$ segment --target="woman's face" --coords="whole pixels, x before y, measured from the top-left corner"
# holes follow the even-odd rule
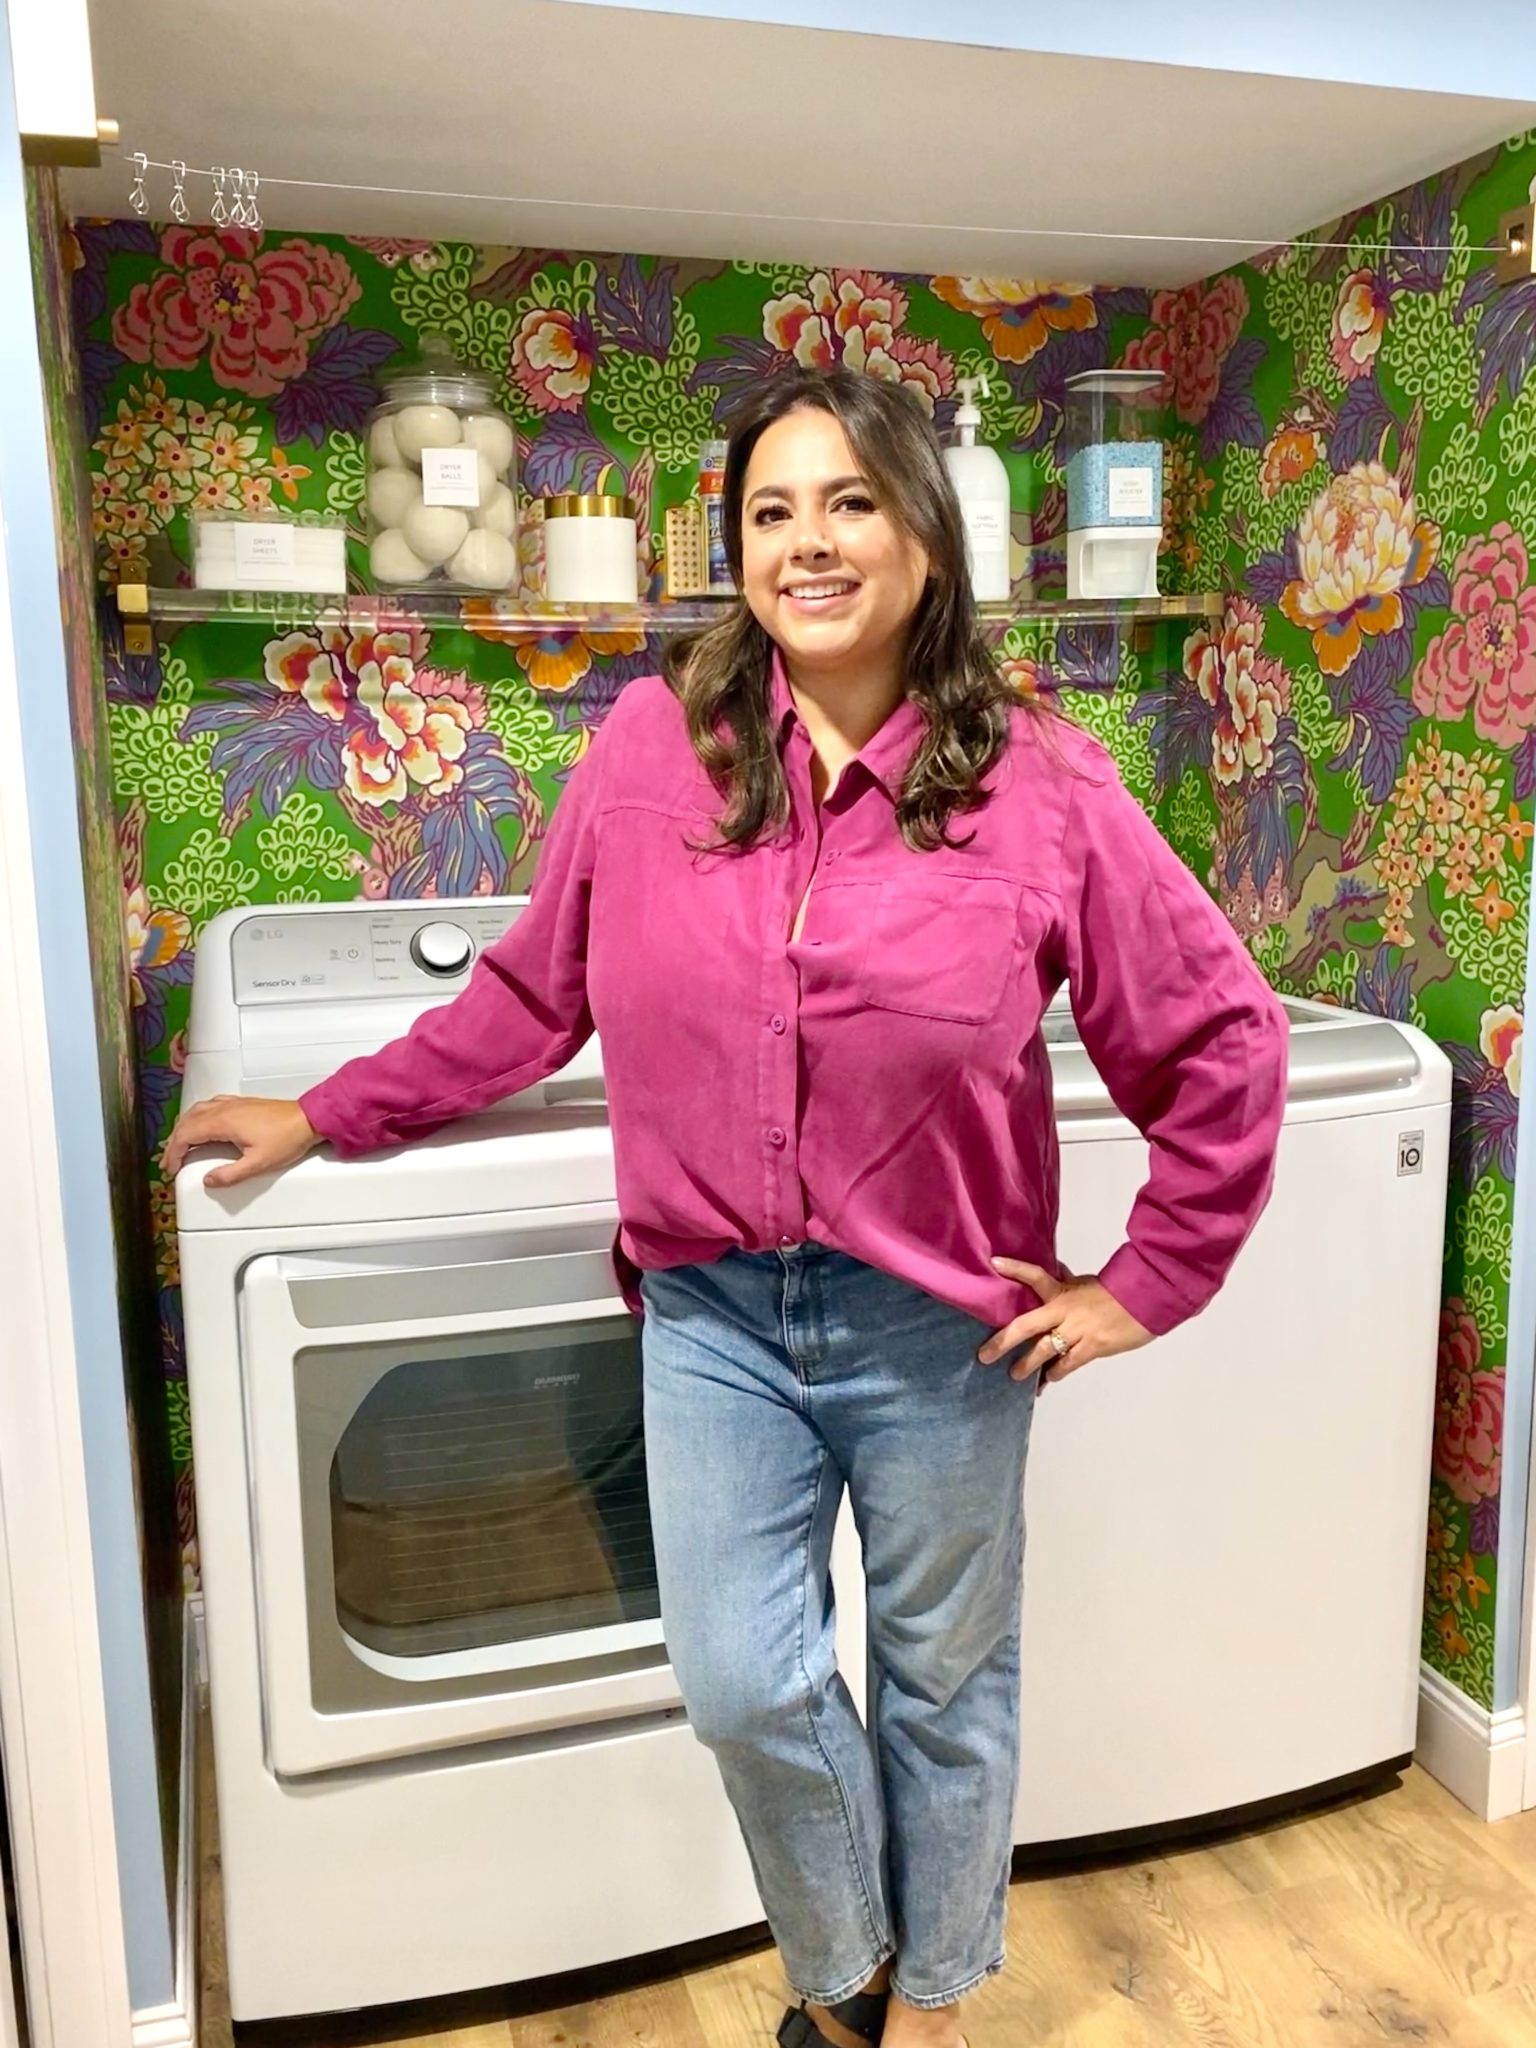
[[[800,409],[767,428],[755,444],[744,480],[742,530],[744,596],[753,614],[783,652],[791,668],[804,672],[862,668],[883,658],[899,659],[930,568],[925,550],[895,519],[862,475],[838,419],[821,409]]]

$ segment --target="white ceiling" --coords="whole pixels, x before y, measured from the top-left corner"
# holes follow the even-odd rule
[[[546,247],[1153,284],[1184,283],[1339,215],[1536,123],[1536,104],[671,16],[550,0],[457,0],[452,8],[399,0],[91,0],[98,108],[121,124],[123,154],[96,171],[67,173],[66,196],[77,213],[126,214],[132,150],[198,167],[238,163],[258,171],[267,226]],[[206,219],[213,186],[194,176],[187,189],[195,216]],[[148,187],[156,216],[164,217],[170,180],[152,171]],[[336,192],[282,180],[403,189]]]

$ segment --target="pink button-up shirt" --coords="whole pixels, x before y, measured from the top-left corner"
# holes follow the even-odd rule
[[[903,702],[816,806],[810,740],[776,664],[772,708],[791,799],[787,828],[747,853],[705,851],[720,802],[689,742],[681,707],[659,677],[629,683],[571,780],[553,819],[528,910],[481,960],[464,991],[391,1046],[350,1063],[302,1099],[312,1125],[344,1155],[419,1137],[558,1070],[596,1027],[603,1044],[625,1258],[644,1271],[815,1239],[900,1277],[995,1326],[1020,1310],[1022,1289],[991,1270],[994,1253],[1053,1265],[1059,1166],[1042,1013],[1065,978],[1084,1043],[1119,1107],[1150,1139],[1151,1171],[1102,1281],[1145,1328],[1163,1333],[1202,1308],[1218,1288],[1267,1199],[1285,1092],[1284,1014],[1214,904],[1124,789],[1106,752],[1078,729],[1017,714],[985,808],[953,821],[961,846],[916,854],[899,837],[893,802],[923,721]]]

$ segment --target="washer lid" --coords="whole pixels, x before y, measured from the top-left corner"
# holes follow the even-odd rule
[[[219,1156],[200,1152],[176,1177],[177,1226],[182,1233],[282,1227],[308,1230],[350,1224],[395,1223],[567,1206],[615,1203],[613,1152],[606,1113],[598,1109],[535,1110],[521,1109],[487,1112],[406,1146],[361,1159],[343,1160],[324,1150],[284,1173],[212,1191],[204,1183]]]
[[[1290,1027],[1288,1101],[1295,1102],[1338,1096],[1354,1097],[1394,1092],[1414,1085],[1424,1072],[1423,1039],[1409,1026],[1311,1001],[1280,998]],[[1051,1058],[1056,1107],[1059,1119],[1115,1114],[1107,1089],[1085,1049],[1065,993],[1052,1002],[1041,1027]]]

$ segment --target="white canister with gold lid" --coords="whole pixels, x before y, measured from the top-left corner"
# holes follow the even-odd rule
[[[544,499],[545,595],[550,602],[578,605],[633,606],[638,602],[637,532],[635,502],[626,497],[596,493],[564,493]]]

